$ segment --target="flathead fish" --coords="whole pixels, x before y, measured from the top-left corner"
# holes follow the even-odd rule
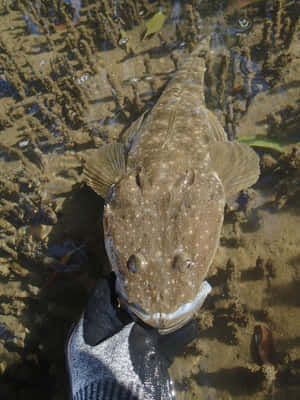
[[[130,311],[146,323],[158,329],[160,333],[169,333],[184,325],[202,305],[211,287],[205,280],[219,243],[226,199],[255,183],[259,175],[259,162],[256,153],[247,145],[228,141],[224,130],[217,118],[205,105],[204,87],[205,62],[198,47],[188,58],[172,79],[149,114],[144,114],[127,129],[124,142],[105,145],[86,161],[84,176],[88,184],[105,200],[104,217],[104,229],[106,250],[113,270],[116,275],[116,290]]]

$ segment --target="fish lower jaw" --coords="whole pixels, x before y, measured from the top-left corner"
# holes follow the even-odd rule
[[[178,309],[171,313],[157,312],[158,313],[149,314],[140,308],[139,306],[132,303],[128,304],[128,307],[132,313],[133,313],[146,324],[158,329],[160,334],[167,334],[173,332],[177,330],[187,323],[193,316],[198,309],[202,306],[207,296],[211,290],[211,286],[207,281],[203,281],[201,285],[197,295],[193,301],[181,305]]]

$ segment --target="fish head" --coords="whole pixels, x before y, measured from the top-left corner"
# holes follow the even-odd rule
[[[189,321],[205,299],[208,287],[202,284],[217,248],[223,219],[225,198],[222,184],[216,173],[210,171],[206,165],[196,170],[188,166],[175,166],[173,162],[157,165],[147,170],[135,170],[117,184],[113,186],[107,199],[104,212],[104,228],[106,249],[112,268],[116,275],[116,290],[131,311],[147,324],[158,329],[161,334],[175,331]]]

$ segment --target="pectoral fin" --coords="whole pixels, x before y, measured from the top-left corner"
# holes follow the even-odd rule
[[[212,165],[222,182],[224,187],[226,198],[230,197],[237,194],[240,191],[247,188],[256,182],[260,174],[259,159],[254,150],[247,145],[233,142],[218,142],[212,144],[210,147],[210,154]]]
[[[227,140],[227,137],[225,132],[221,124],[215,115],[207,108],[206,111],[209,119],[210,125],[209,123],[211,135],[214,139],[214,140],[219,142],[223,142]]]
[[[137,141],[138,136],[145,119],[147,112],[144,112],[138,119],[133,122],[130,126],[124,133],[122,136],[121,141],[125,144],[125,148],[127,153],[134,147]]]
[[[111,186],[119,181],[126,173],[126,166],[124,145],[119,143],[112,143],[103,146],[96,151],[87,161],[84,169],[83,176],[88,185],[98,194],[105,199],[108,192]]]

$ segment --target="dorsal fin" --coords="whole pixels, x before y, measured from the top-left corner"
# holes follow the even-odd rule
[[[84,168],[83,177],[87,184],[98,194],[105,199],[111,186],[116,183],[125,175],[126,171],[125,152],[124,145],[120,143],[113,143],[102,146],[91,156],[87,160]]]
[[[260,174],[259,159],[254,150],[247,145],[234,142],[217,142],[210,145],[209,150],[213,168],[217,173],[223,184],[225,192],[226,198],[230,197],[237,194],[240,191],[247,188],[256,182]]]

